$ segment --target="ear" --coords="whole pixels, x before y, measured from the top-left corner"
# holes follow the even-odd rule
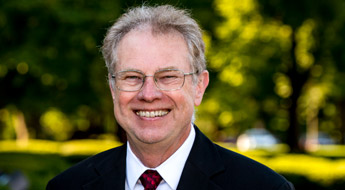
[[[194,103],[195,106],[199,106],[200,105],[204,94],[207,87],[209,83],[209,72],[206,70],[204,70],[198,77],[198,82],[196,88]]]

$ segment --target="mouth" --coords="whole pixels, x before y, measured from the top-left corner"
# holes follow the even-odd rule
[[[142,110],[137,110],[136,109],[135,114],[141,117],[153,118],[156,117],[162,117],[166,115],[171,111],[169,110],[156,110],[152,111]]]

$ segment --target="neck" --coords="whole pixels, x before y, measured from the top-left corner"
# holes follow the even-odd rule
[[[149,168],[155,168],[162,164],[164,162],[179,149],[188,137],[191,129],[189,129],[187,133],[176,141],[174,141],[170,143],[165,143],[161,142],[152,144],[142,143],[137,143],[128,138],[129,143],[132,151],[135,155],[143,164],[144,165]]]

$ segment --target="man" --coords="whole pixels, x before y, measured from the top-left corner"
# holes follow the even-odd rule
[[[259,189],[270,190],[284,190],[293,189],[292,185],[284,178],[268,168],[250,159],[213,144],[210,140],[205,137],[193,123],[194,106],[199,106],[209,81],[209,74],[206,68],[204,53],[204,46],[200,29],[195,21],[185,11],[176,9],[171,6],[164,6],[150,7],[142,6],[129,11],[117,20],[107,33],[102,49],[108,70],[109,84],[113,99],[115,116],[117,121],[125,131],[128,141],[122,146],[104,152],[89,158],[74,166],[56,177],[48,183],[47,189],[75,190],[79,189],[148,190],[203,189],[218,190],[222,189],[247,190]]]

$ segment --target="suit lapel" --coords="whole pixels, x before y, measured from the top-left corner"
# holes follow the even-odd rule
[[[123,145],[114,151],[112,155],[103,160],[94,167],[94,173],[95,171],[98,175],[95,179],[82,186],[84,190],[95,190],[93,189],[101,190],[111,190],[109,189],[124,190],[125,188],[126,165],[126,145]]]
[[[192,189],[196,189],[201,190],[205,189],[220,190],[221,188],[211,180],[211,177],[219,173],[225,169],[222,163],[219,155],[216,149],[214,144],[205,136],[204,136],[195,125],[196,134],[194,143],[192,149],[188,158],[185,165],[181,178],[177,189],[179,190]]]
[[[211,177],[223,171],[225,167],[220,163],[222,163],[214,144],[205,136],[204,136],[195,125],[196,137],[192,149],[184,167],[184,168],[177,190],[193,189],[204,190],[204,189],[221,190],[221,188],[211,180]],[[125,190],[126,164],[126,145],[117,148],[111,155],[104,159],[94,167],[94,171],[98,176],[83,186],[83,190],[91,190],[95,189],[102,190],[108,190],[112,189],[121,190]]]

